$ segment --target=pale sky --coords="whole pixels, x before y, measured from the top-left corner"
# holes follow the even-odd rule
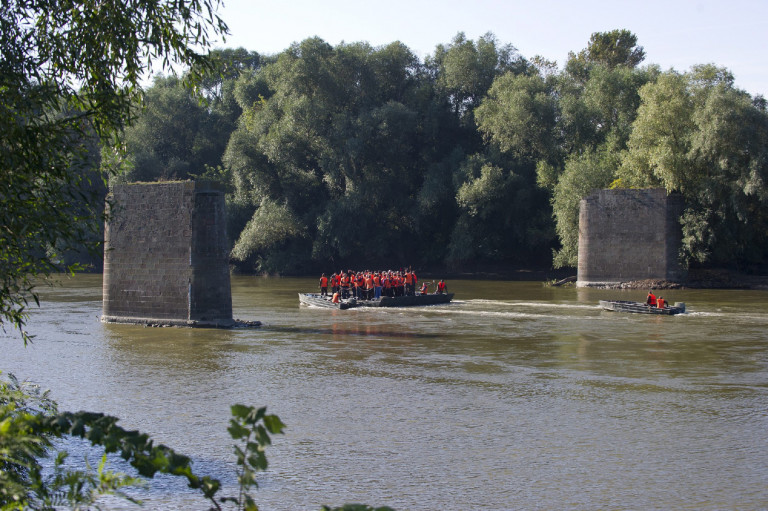
[[[492,32],[501,44],[512,44],[525,59],[540,55],[563,66],[569,51],[577,52],[585,48],[592,33],[626,28],[638,36],[638,44],[646,50],[645,64],[657,64],[664,70],[688,71],[692,65],[711,63],[727,68],[734,74],[736,86],[754,95],[759,94],[768,97],[768,0],[647,0],[643,1],[555,0],[381,0],[377,1],[357,0],[224,0],[224,7],[218,11],[232,32],[218,47],[234,48],[241,47],[264,54],[275,54],[309,37],[318,36],[332,45],[365,41],[376,47],[400,40],[421,59],[433,53],[437,44],[449,44],[457,32],[464,32],[468,39],[476,40],[485,33]]]

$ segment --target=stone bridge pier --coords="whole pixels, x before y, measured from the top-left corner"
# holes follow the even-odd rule
[[[211,189],[206,183],[176,182],[126,184],[113,186],[107,199],[109,216],[105,230],[103,285],[103,312],[102,321],[158,325],[226,327],[234,326],[228,258],[224,193]]]
[[[623,282],[654,280],[681,282],[685,275],[680,263],[682,236],[679,220],[683,210],[683,200],[678,194],[668,195],[664,189],[606,189],[598,191],[580,201],[578,256],[577,287],[600,286],[614,286]]]

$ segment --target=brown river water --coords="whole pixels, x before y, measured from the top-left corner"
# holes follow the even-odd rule
[[[316,279],[233,277],[232,288],[234,317],[264,322],[260,329],[216,330],[101,324],[101,275],[81,275],[43,292],[42,308],[33,310],[28,329],[38,337],[25,349],[16,332],[1,333],[0,369],[49,388],[63,410],[91,410],[119,416],[123,427],[141,430],[193,459],[197,473],[214,475],[232,486],[234,457],[227,429],[230,404],[266,405],[288,425],[267,452],[270,465],[253,494],[261,510],[317,510],[321,506],[360,502],[403,510],[535,509],[768,509],[768,291],[676,290],[663,292],[669,302],[686,302],[688,314],[666,317],[604,312],[597,305],[599,299],[644,300],[646,292],[544,287],[541,282],[448,281],[449,290],[456,293],[453,304],[421,308],[330,310],[299,307],[297,292],[316,291]],[[134,491],[148,509],[207,509],[207,503],[175,477],[158,477],[149,489]],[[74,441],[68,445],[79,459],[86,453],[93,464],[100,456]],[[106,500],[106,509],[135,509],[122,501]],[[109,467],[129,471],[118,458]]]

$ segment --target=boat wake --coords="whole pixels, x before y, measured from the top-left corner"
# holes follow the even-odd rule
[[[563,303],[543,302],[521,301],[507,301],[480,299],[470,299],[472,300],[460,301],[454,300],[454,303],[472,306],[477,305],[484,307],[492,306],[493,307],[521,307],[542,309],[546,308],[553,309],[565,309],[572,310],[576,309],[585,310],[592,310],[600,307],[596,304],[583,304]]]
[[[560,320],[568,315],[555,314],[552,310],[541,313],[536,313],[527,311],[493,310],[483,310],[447,307],[431,309],[430,312],[443,315],[467,316],[480,317],[493,317],[511,319],[531,319],[536,320],[547,319]],[[583,316],[592,320],[596,316]],[[580,318],[571,316],[571,320]]]
[[[705,318],[728,318],[733,321],[741,321],[761,323],[768,323],[768,316],[764,315],[747,314],[735,312],[717,311],[690,311],[685,315],[689,316]]]

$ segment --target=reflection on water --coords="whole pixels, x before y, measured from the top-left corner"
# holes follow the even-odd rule
[[[261,510],[316,509],[322,504],[361,502],[414,510],[485,508],[494,509],[622,508],[760,509],[768,507],[768,455],[764,439],[768,424],[768,297],[765,292],[673,290],[664,295],[670,301],[685,301],[690,313],[669,317],[608,313],[597,308],[598,299],[644,300],[646,291],[547,288],[536,282],[468,281],[448,282],[457,299],[453,304],[423,308],[330,310],[298,307],[298,292],[314,291],[316,279],[235,277],[232,284],[234,316],[265,323],[262,329],[225,330],[158,328],[100,323],[100,276],[80,276],[44,293],[43,309],[34,312],[29,328],[38,338],[26,350],[14,334],[4,335],[0,368],[49,387],[63,409],[99,411],[119,416],[124,427],[139,428],[194,458],[197,470],[233,481],[231,448],[226,429],[230,404],[268,405],[289,427],[269,450],[270,470],[261,476],[256,498]],[[151,509],[206,509],[205,503],[178,481],[166,478],[141,496]]]

